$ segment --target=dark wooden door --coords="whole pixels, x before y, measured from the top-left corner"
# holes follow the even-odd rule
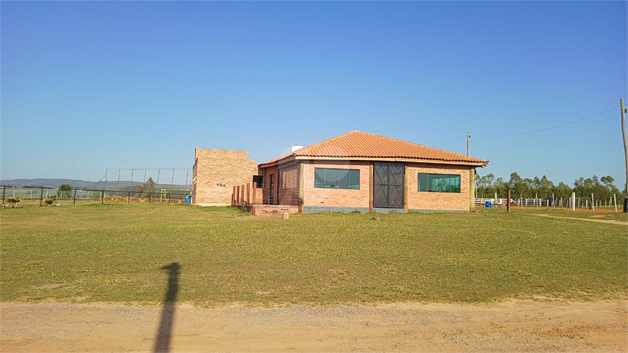
[[[375,162],[373,166],[373,207],[378,208],[404,208],[404,163],[391,163]]]

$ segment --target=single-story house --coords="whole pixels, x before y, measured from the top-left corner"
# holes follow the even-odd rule
[[[488,161],[384,136],[358,131],[353,131],[298,149],[278,158],[258,165],[257,175],[252,176],[263,194],[263,204],[299,206],[299,212],[354,212],[423,212],[438,211],[467,212],[474,209],[475,168],[487,166]]]

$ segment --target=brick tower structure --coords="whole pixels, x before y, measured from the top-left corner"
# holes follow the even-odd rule
[[[223,206],[230,205],[233,186],[237,186],[252,183],[253,175],[257,174],[257,165],[255,160],[248,160],[248,151],[195,148],[195,163],[193,169],[192,192],[192,200],[193,204],[201,206]]]

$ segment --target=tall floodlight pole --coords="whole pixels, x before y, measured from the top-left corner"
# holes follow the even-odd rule
[[[625,115],[627,111],[628,110],[624,108],[624,100],[620,98],[621,118],[622,131],[624,146],[625,153],[626,171],[626,181],[628,184],[628,142],[626,134]],[[627,193],[623,196],[625,196],[624,201],[624,212],[628,211],[627,210],[626,203],[628,200],[628,186],[626,187],[627,191]]]

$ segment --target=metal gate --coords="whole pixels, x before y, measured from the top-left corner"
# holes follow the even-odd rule
[[[373,166],[373,207],[378,208],[404,208],[404,163],[389,163],[375,162]]]

